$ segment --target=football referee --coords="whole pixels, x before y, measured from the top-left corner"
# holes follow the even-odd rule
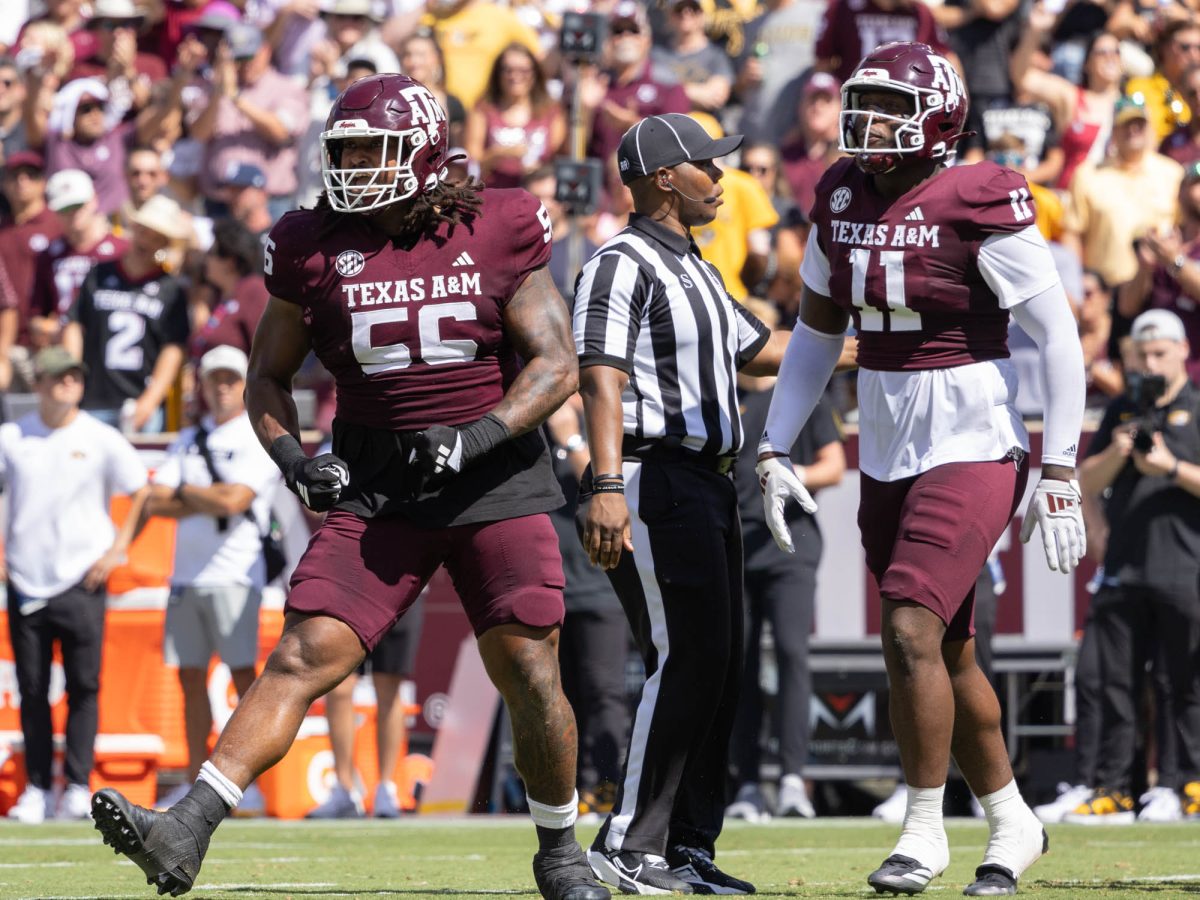
[[[712,861],[723,818],[728,750],[743,666],[742,543],[737,494],[730,476],[742,441],[735,373],[775,374],[789,333],[770,331],[730,297],[716,268],[703,260],[689,230],[713,221],[722,202],[718,159],[740,147],[740,134],[713,141],[691,117],[673,114],[643,118],[624,135],[616,155],[622,179],[632,192],[634,208],[628,227],[601,247],[585,265],[577,283],[573,321],[592,464],[581,485],[579,516],[581,538],[592,562],[606,569],[631,624],[647,673],[632,728],[624,778],[615,805],[588,854],[597,876],[628,893],[753,893],[754,886],[720,871]]]

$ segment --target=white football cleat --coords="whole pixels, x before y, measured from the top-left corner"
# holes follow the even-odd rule
[[[8,810],[7,817],[24,824],[42,824],[48,817],[48,808],[52,802],[52,796],[49,792],[28,784],[14,805]]]
[[[781,777],[777,807],[777,814],[782,817],[799,817],[809,819],[816,817],[815,809],[808,796],[803,778],[797,774],[788,774]]]
[[[82,820],[91,818],[91,800],[92,794],[88,785],[68,784],[59,799],[54,818],[61,820]]]
[[[1180,821],[1183,817],[1183,809],[1180,796],[1172,789],[1164,786],[1160,786],[1150,789],[1139,798],[1142,808],[1137,815],[1137,821],[1152,822],[1165,822]]]
[[[891,796],[875,807],[872,813],[872,817],[894,824],[899,824],[903,823],[907,810],[908,795],[906,786],[903,782],[899,782]]]
[[[1065,782],[1060,782],[1057,787],[1058,797],[1049,803],[1034,807],[1033,811],[1040,821],[1047,824],[1054,824],[1062,822],[1064,816],[1089,799],[1091,795],[1091,789],[1084,785],[1071,785]]]

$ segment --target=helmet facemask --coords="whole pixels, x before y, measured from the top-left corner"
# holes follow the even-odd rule
[[[425,128],[411,128],[401,132],[369,127],[365,122],[338,122],[335,127],[321,134],[323,181],[331,207],[336,211],[362,213],[409,199],[433,188],[446,174],[444,167],[426,178],[426,184],[422,185],[414,172],[414,161],[430,140]],[[378,165],[355,168],[345,168],[341,166],[342,142],[350,138],[368,139],[381,138]]]
[[[951,144],[945,140],[928,147],[926,139],[927,119],[930,114],[941,109],[943,101],[941,93],[933,90],[924,90],[888,79],[855,76],[842,87],[843,108],[840,114],[839,149],[854,156],[859,169],[869,174],[885,174],[893,170],[905,156],[927,159],[941,159],[947,155]],[[905,117],[859,108],[861,95],[871,92],[886,92],[912,97],[913,112]],[[878,122],[893,124],[892,146],[873,147],[867,145],[871,127]],[[864,143],[859,144],[858,129],[860,125]]]

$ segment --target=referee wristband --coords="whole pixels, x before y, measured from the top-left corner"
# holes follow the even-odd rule
[[[610,482],[593,483],[592,488],[592,493],[616,493],[625,494],[625,487],[623,482]]]

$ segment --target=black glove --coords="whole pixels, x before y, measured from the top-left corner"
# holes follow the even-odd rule
[[[304,452],[297,440],[289,434],[276,439],[268,452],[283,474],[288,488],[294,492],[309,509],[315,512],[326,512],[338,502],[342,489],[349,483],[349,471],[346,463],[332,453],[326,453],[310,459]]]
[[[415,476],[413,483],[414,495],[438,489],[454,476],[510,437],[507,426],[490,413],[475,421],[461,426],[433,425],[412,435],[408,463]]]

